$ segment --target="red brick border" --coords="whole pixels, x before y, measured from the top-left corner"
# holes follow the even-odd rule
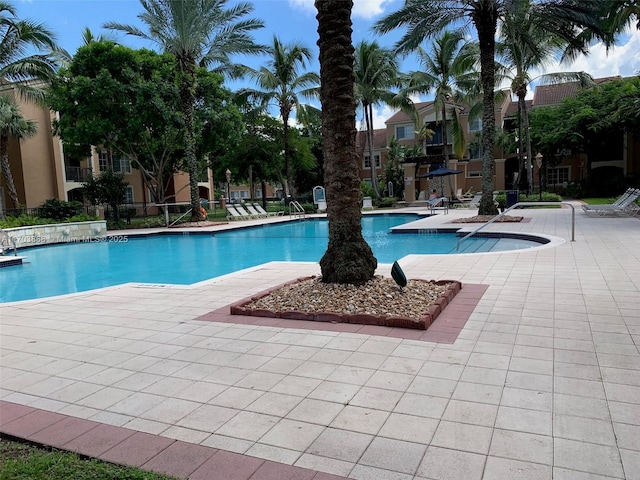
[[[135,467],[184,479],[195,480],[224,479],[230,480],[346,480],[346,478],[325,473],[195,444],[120,427],[113,426],[0,400],[0,437],[18,439],[45,446],[68,451],[110,462]]]
[[[247,307],[250,303],[259,300],[284,287],[316,278],[312,276],[299,278],[269,289],[251,297],[241,300],[229,306],[231,315],[238,315],[322,322],[342,323],[385,326],[393,328],[404,328],[426,330],[435,320],[461,289],[462,285],[459,281],[451,280],[430,281],[421,279],[411,280],[415,281],[447,286],[441,297],[418,319],[400,316],[361,314],[323,313],[311,313],[296,311],[287,311],[281,312]]]
[[[375,325],[368,325],[349,323],[339,323],[330,321],[304,320],[294,320],[287,318],[261,316],[231,315],[231,304],[200,316],[195,320],[228,323],[273,326],[281,328],[289,328],[357,333],[403,338],[440,343],[453,344],[489,285],[478,284],[464,284],[464,286],[447,305],[427,330],[421,330]],[[245,302],[250,299],[245,299],[232,305]]]

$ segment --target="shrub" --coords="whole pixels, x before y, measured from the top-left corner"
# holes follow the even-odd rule
[[[38,209],[38,216],[42,218],[50,218],[59,221],[81,214],[83,211],[84,207],[82,203],[76,201],[68,202],[53,198],[45,201]]]

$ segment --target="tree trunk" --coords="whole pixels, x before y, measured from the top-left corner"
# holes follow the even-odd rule
[[[373,136],[373,118],[372,105],[364,102],[363,108],[365,119],[367,141],[369,153],[370,165],[370,175],[373,191],[377,199],[380,198],[377,179],[375,159],[374,157]]]
[[[483,94],[482,137],[483,153],[482,176],[482,196],[480,201],[479,210],[479,215],[495,215],[499,212],[493,200],[494,180],[493,181],[494,167],[495,119],[495,101],[494,97],[495,77],[495,37],[497,26],[497,12],[495,2],[484,1],[485,7],[474,14],[473,20],[477,30],[480,47],[481,73],[481,79]]]
[[[329,242],[327,250],[320,262],[323,283],[362,284],[373,278],[377,264],[370,247],[362,237],[358,158],[356,153],[355,140],[356,136],[355,121],[356,104],[354,96],[354,50],[351,39],[352,29],[350,14],[354,3],[350,0],[316,0],[319,40],[321,85],[322,125],[326,197],[329,226]]]
[[[8,136],[3,134],[0,138],[0,158],[2,174],[4,175],[6,186],[14,208],[19,208],[19,200],[10,166],[8,152]]]
[[[290,114],[290,109],[283,107],[281,110],[281,115],[283,119],[283,146],[285,165],[285,181],[283,187],[286,199],[287,198],[294,195],[293,181],[292,177],[293,177],[290,159],[289,130],[288,122]]]
[[[185,145],[185,159],[189,176],[190,199],[191,213],[191,222],[199,222],[203,217],[200,212],[200,203],[198,185],[198,173],[195,138],[193,112],[195,81],[195,63],[186,62],[181,73],[180,89],[181,105],[185,129],[184,135]]]

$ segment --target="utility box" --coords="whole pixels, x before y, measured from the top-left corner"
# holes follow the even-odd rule
[[[518,203],[519,199],[519,190],[507,190],[506,193],[506,207],[509,208]]]

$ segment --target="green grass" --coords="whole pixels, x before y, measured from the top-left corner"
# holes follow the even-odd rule
[[[584,201],[586,203],[591,205],[610,204],[614,202],[617,198],[617,197],[613,198],[603,197],[594,197],[590,198],[581,198],[580,200]]]
[[[0,444],[0,480],[80,480],[88,479],[97,480],[171,480],[175,478],[167,476],[148,472],[134,468],[119,466],[93,459],[86,460],[81,458],[76,454],[54,450],[51,451],[22,443],[1,439]]]

